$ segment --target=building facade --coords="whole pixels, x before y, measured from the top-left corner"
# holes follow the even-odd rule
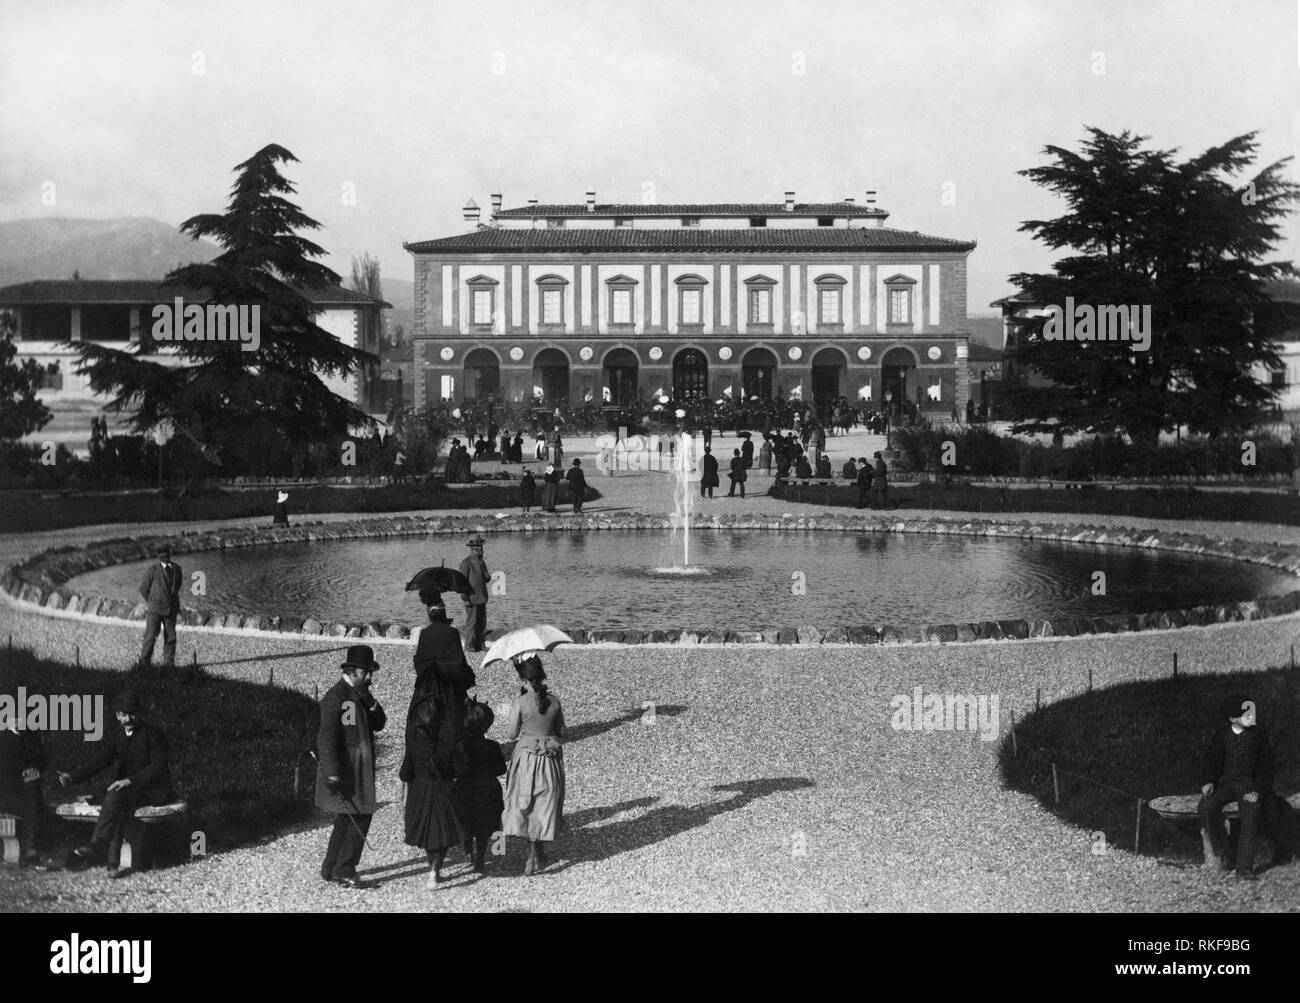
[[[840,203],[800,204],[789,191],[783,204],[598,205],[591,190],[585,203],[503,209],[501,196],[494,194],[489,222],[480,224],[477,204],[465,206],[465,233],[403,245],[414,259],[414,366],[416,403],[496,398],[515,402],[625,406],[661,392],[679,401],[785,397],[820,402],[843,396],[877,407],[906,400],[936,414],[964,408],[969,393],[966,260],[975,243],[883,227],[887,212],[846,199]]]
[[[46,372],[46,384],[38,395],[58,417],[65,413],[97,413],[104,402],[93,393],[87,377],[77,374],[78,355],[76,348],[65,343],[85,340],[124,347],[139,343],[151,328],[154,305],[171,305],[178,294],[188,302],[203,302],[203,297],[165,286],[151,280],[41,280],[0,288],[0,311],[12,315],[16,322],[17,362],[35,358]],[[347,345],[377,354],[379,347],[381,311],[391,305],[345,288],[310,290],[304,294],[319,308],[314,322]],[[323,380],[332,391],[371,413],[383,413],[377,363],[347,377],[327,376]],[[144,357],[164,364],[180,362],[173,350],[164,345]]]

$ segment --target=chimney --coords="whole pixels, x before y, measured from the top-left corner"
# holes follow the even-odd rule
[[[790,212],[794,212],[795,196],[795,191],[791,190],[785,190],[785,211]]]
[[[463,209],[463,217],[467,227],[472,231],[476,230],[480,217],[480,209],[476,202],[471,198],[465,205]]]
[[[539,201],[536,197],[532,197],[527,200],[530,207],[536,207]]]
[[[503,200],[503,195],[500,193],[495,193],[490,196],[492,207],[492,216],[495,217],[501,212]]]
[[[586,202],[587,210],[590,214],[595,212],[596,198],[596,192],[594,187],[587,189],[586,196]]]

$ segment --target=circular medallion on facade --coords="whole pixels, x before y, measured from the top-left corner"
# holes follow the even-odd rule
[[[940,347],[936,346],[932,346],[928,349],[927,354],[928,358],[932,361],[937,361],[941,358],[942,354]]]
[[[787,355],[791,361],[798,361],[802,355],[802,350],[797,346],[793,346],[788,349]]]
[[[857,350],[857,355],[860,360],[864,362],[868,361],[871,357],[872,353],[871,348],[867,346],[862,346]]]
[[[663,357],[663,352],[661,348],[656,346],[650,348],[648,354],[650,359],[654,361],[658,361]]]
[[[523,359],[524,350],[520,347],[511,347],[509,354],[511,360],[517,362]]]
[[[585,362],[590,361],[594,354],[593,348],[585,346],[580,349],[579,355],[581,360]]]
[[[443,347],[440,352],[440,356],[443,361],[451,361],[454,356],[454,350],[450,347]]]
[[[724,346],[718,350],[719,359],[725,362],[732,358],[732,348]]]

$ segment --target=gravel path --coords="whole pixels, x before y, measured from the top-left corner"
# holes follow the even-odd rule
[[[1094,856],[1090,833],[1058,821],[1030,797],[1000,788],[996,745],[965,732],[909,734],[889,728],[889,699],[921,685],[927,691],[999,695],[1004,734],[1011,714],[1032,708],[1038,686],[1046,703],[1081,691],[1092,667],[1096,686],[1166,674],[1176,649],[1180,672],[1201,673],[1281,665],[1300,636],[1300,615],[1262,621],[1141,634],[943,646],[776,648],[576,647],[551,658],[552,682],[579,737],[567,748],[569,833],[555,847],[559,863],[536,878],[522,878],[522,851],[516,844],[478,881],[456,855],[446,887],[425,890],[422,857],[402,842],[396,730],[380,752],[380,792],[390,802],[376,818],[362,868],[384,884],[367,894],[324,886],[316,873],[326,840],[323,818],[272,841],[117,883],[96,874],[31,874],[0,868],[0,906],[10,910],[117,911],[230,909],[235,911],[692,910],[1244,911],[1300,909],[1300,865],[1270,871],[1253,887],[1226,881],[1200,868],[1170,866],[1117,849]],[[264,682],[269,654],[301,654],[274,661],[276,683],[308,693],[336,677],[337,642],[182,630],[179,657],[188,662],[192,648],[215,672]],[[123,666],[138,647],[139,624],[94,624],[48,617],[0,605],[0,629],[42,654],[71,659],[77,645],[85,664]],[[592,478],[606,497],[587,509],[670,508],[671,488],[663,474]],[[378,694],[399,717],[411,693],[410,644],[381,643]],[[6,561],[49,545],[122,534],[118,527],[0,538],[0,557]],[[1284,527],[1150,521],[1145,526],[1264,541],[1295,537]],[[480,673],[479,695],[497,706],[515,693],[509,674],[498,666]],[[755,513],[790,511],[789,503],[754,498],[713,503]],[[642,723],[642,706],[650,700],[658,707],[653,726]],[[1089,514],[1080,523],[1122,525],[1115,520]]]

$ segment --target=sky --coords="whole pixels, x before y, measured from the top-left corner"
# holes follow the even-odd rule
[[[351,256],[368,251],[380,259],[384,275],[411,279],[414,265],[401,244],[464,231],[461,208],[470,197],[487,209],[491,192],[503,192],[506,207],[541,202],[582,202],[592,186],[599,202],[640,202],[648,190],[658,202],[779,201],[792,188],[800,201],[835,201],[873,189],[890,226],[979,242],[969,259],[968,308],[978,314],[1010,290],[1010,273],[1049,269],[1054,255],[1017,228],[1024,219],[1058,216],[1064,206],[1016,172],[1046,163],[1045,145],[1078,148],[1086,125],[1150,136],[1152,146],[1193,154],[1248,131],[1260,132],[1259,166],[1296,154],[1300,141],[1300,0],[1076,0],[807,0],[555,0],[230,2],[5,0],[0,5],[0,218],[149,216],[175,225],[193,214],[224,210],[234,166],[268,143],[284,145],[302,161],[287,167],[300,207],[324,226],[313,238],[329,252],[326,263],[346,276]],[[1300,225],[1292,218],[1279,258],[1300,258]]]

